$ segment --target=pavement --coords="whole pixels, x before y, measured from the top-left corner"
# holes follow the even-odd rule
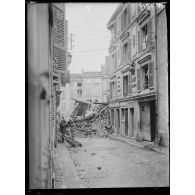
[[[55,180],[55,187],[56,189],[71,188],[79,188],[79,179],[77,175],[76,169],[72,160],[70,156],[70,154],[66,147],[66,145],[62,143],[58,143],[57,148],[55,148],[54,162]]]
[[[130,187],[165,187],[169,186],[169,155],[165,155],[151,150],[146,150],[136,146],[125,143],[127,142],[119,141],[106,137],[90,137],[86,138],[78,138],[78,142],[82,143],[82,147],[76,149],[75,151],[71,152],[71,156],[73,160],[77,170],[78,175],[80,179],[80,188],[95,188]]]
[[[154,142],[144,141],[139,142],[135,140],[135,138],[124,137],[120,135],[111,134],[107,136],[110,138],[116,140],[125,142],[130,145],[133,146],[141,148],[148,150],[152,150],[152,151],[168,155],[169,153],[169,148],[167,147],[158,146],[154,145]]]

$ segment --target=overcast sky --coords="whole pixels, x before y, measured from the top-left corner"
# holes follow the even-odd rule
[[[108,55],[108,51],[109,43],[111,38],[110,31],[107,30],[106,25],[111,16],[118,5],[118,3],[66,3],[66,17],[68,21],[69,33],[74,33],[74,47],[72,52],[73,56],[72,61],[69,67],[70,73],[81,73],[81,68],[85,71],[101,71],[101,64],[105,64],[105,56]],[[96,51],[88,51],[90,50],[98,50]]]

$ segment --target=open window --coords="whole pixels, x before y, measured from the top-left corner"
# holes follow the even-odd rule
[[[144,90],[149,88],[149,74],[148,70],[149,72],[148,68],[148,64],[144,65],[141,69],[142,73],[142,89]]]
[[[123,63],[126,63],[128,59],[128,43],[125,43],[123,46]]]
[[[147,47],[146,48],[147,45],[146,44],[148,35],[148,31],[147,24],[145,25],[141,28],[141,32],[142,38],[141,37],[142,41],[141,46],[142,51],[144,51]]]

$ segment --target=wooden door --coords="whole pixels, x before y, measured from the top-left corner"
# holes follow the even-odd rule
[[[125,112],[125,136],[128,136],[128,109],[126,107]]]
[[[141,105],[141,132],[143,132],[143,139],[149,141],[151,141],[151,127],[150,122],[151,124],[150,119],[150,104],[148,103],[144,103],[142,104]]]

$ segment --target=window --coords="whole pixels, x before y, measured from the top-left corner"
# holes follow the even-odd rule
[[[127,9],[125,9],[124,14],[124,28],[128,27],[127,26],[127,18],[128,20],[127,15]]]
[[[149,85],[148,86],[149,82],[148,84],[149,79],[148,66],[148,64],[146,64],[146,65],[142,67],[142,88],[143,90],[148,89]]]
[[[82,87],[82,83],[77,83],[77,87]]]
[[[136,15],[136,4],[134,2],[132,5],[132,17],[133,19]]]
[[[110,97],[111,99],[116,97],[116,82],[111,82],[110,85]]]
[[[77,97],[81,97],[82,95],[82,89],[77,89]]]
[[[152,21],[150,20],[149,22],[142,27],[140,29],[138,32],[138,53],[140,53],[145,50],[149,47],[152,46],[153,39],[152,28]]]
[[[135,50],[135,35],[133,35],[133,47]]]
[[[128,76],[129,75],[123,77],[123,95],[124,97],[128,95]]]
[[[128,43],[125,43],[123,46],[123,62],[126,63],[128,59]]]
[[[152,61],[147,64],[143,65],[140,69],[137,69],[137,90],[139,91],[144,90],[150,88],[151,90],[154,86],[154,80],[153,82],[154,76],[153,78],[154,70],[154,62]]]
[[[147,25],[143,26],[141,30],[142,34],[142,42],[141,46],[142,50],[145,50],[146,48],[147,34],[148,34]]]

